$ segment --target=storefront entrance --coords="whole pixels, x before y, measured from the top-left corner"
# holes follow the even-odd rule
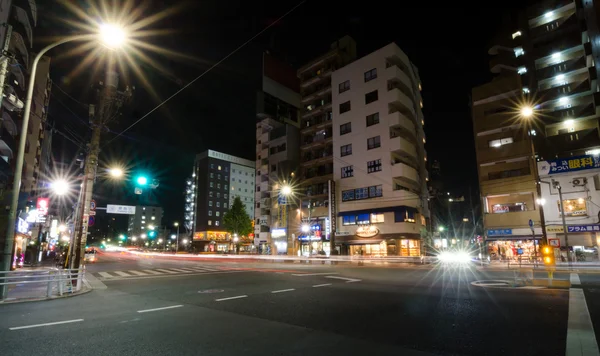
[[[537,252],[538,259],[540,258],[539,239],[535,244],[535,250],[534,247],[534,240],[529,240],[501,240],[487,241],[487,250],[490,260],[494,261],[518,261],[520,255],[521,261],[533,261]]]

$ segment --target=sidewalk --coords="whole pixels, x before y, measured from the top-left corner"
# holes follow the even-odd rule
[[[541,262],[537,264],[529,263],[520,263],[513,261],[501,261],[484,262],[483,266],[479,260],[476,264],[478,269],[493,270],[507,270],[530,269],[534,268],[534,269],[542,271],[546,269],[546,266]],[[594,261],[592,262],[571,262],[570,264],[567,262],[557,262],[555,266],[555,271],[570,271],[581,272],[600,273],[600,261]]]
[[[24,267],[8,275],[11,277],[19,277],[10,280],[7,297],[4,301],[0,300],[0,304],[18,302],[35,301],[60,298],[83,294],[93,290],[86,281],[85,275],[83,278],[83,282],[79,290],[71,284],[70,278],[68,270],[61,270],[51,267],[37,266],[39,267]]]

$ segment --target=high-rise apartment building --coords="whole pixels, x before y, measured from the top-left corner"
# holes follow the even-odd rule
[[[328,52],[306,64],[298,70],[302,107],[300,125],[301,132],[300,145],[300,180],[302,184],[300,195],[303,199],[301,212],[303,221],[309,220],[313,230],[319,231],[318,236],[314,234],[300,236],[303,253],[310,253],[323,250],[328,252],[331,248],[330,241],[335,232],[331,228],[331,215],[330,202],[335,198],[329,188],[333,183],[333,160],[332,95],[332,73],[336,70],[353,61],[356,57],[356,43],[352,38],[345,36],[332,44]]]
[[[194,211],[193,217],[194,221],[193,248],[199,251],[208,251],[212,252],[233,250],[232,236],[227,233],[222,224],[224,216],[236,197],[240,197],[250,218],[254,217],[255,163],[256,162],[212,150],[208,150],[196,156],[193,174],[195,174],[193,185],[195,185],[195,200],[193,205]],[[251,251],[253,244],[253,236],[240,236],[241,251]]]
[[[421,109],[423,105],[420,93],[421,85],[418,70],[404,53],[394,42],[335,71],[332,76],[332,93],[333,115],[332,126],[333,148],[333,176],[336,183],[336,213],[331,217],[334,222],[331,233],[336,232],[335,242],[342,254],[382,256],[394,255],[407,256],[421,256],[421,234],[425,231],[429,217],[427,202],[427,179],[424,125],[424,119]]]
[[[533,253],[532,232],[528,225],[532,222],[534,239],[542,239],[545,221],[542,217],[544,209],[551,209],[551,217],[558,206],[543,206],[535,161],[579,156],[593,148],[600,147],[597,104],[600,99],[597,83],[598,74],[597,59],[600,54],[597,11],[592,1],[566,1],[542,2],[519,12],[507,31],[500,33],[496,44],[489,49],[491,71],[497,75],[492,82],[473,89],[472,110],[482,202],[484,213],[484,225],[488,251],[492,258],[507,258],[507,247],[521,245],[526,256]]]
[[[163,209],[158,206],[141,206],[139,205],[135,207],[135,214],[129,215],[128,222],[128,238],[134,237],[141,238],[141,234],[148,238],[148,233],[153,230],[156,231],[160,230],[162,225]]]
[[[294,179],[297,173],[299,162],[299,109],[300,105],[299,81],[294,70],[288,65],[265,53],[263,57],[263,76],[262,90],[258,92],[257,109],[256,138],[256,182],[255,200],[256,204],[254,216],[255,220],[255,243],[261,253],[283,254],[293,252],[297,227],[296,218],[288,213],[297,209],[292,206],[293,200],[279,201],[278,196],[282,185]]]

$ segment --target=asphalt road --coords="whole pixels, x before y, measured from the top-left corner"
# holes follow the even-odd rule
[[[514,273],[510,271],[481,271],[475,268],[381,267],[314,265],[269,263],[186,261],[141,257],[124,254],[102,254],[98,263],[87,267],[93,281],[107,286],[78,297],[41,302],[0,305],[0,343],[3,355],[308,355],[564,355],[574,340],[584,346],[595,333],[585,335],[585,325],[578,318],[583,315],[595,322],[593,329],[598,336],[600,320],[600,274],[578,274],[582,289],[533,289],[511,288],[498,281],[514,281]],[[597,342],[593,339],[594,348],[584,350],[583,355],[598,355]],[[571,280],[571,274],[557,273],[555,279]],[[583,291],[586,300],[574,303],[578,291]],[[487,281],[485,287],[473,285],[474,281]],[[586,305],[585,313],[578,308]]]

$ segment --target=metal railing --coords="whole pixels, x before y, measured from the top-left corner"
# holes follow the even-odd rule
[[[75,269],[67,269],[49,268],[51,269],[38,270],[0,271],[0,285],[5,285],[9,286],[9,290],[8,295],[11,295],[10,286],[21,287],[31,287],[25,288],[20,292],[25,295],[24,298],[31,298],[40,297],[43,293],[47,298],[57,295],[71,294],[81,290],[83,279],[85,272],[85,268]]]

